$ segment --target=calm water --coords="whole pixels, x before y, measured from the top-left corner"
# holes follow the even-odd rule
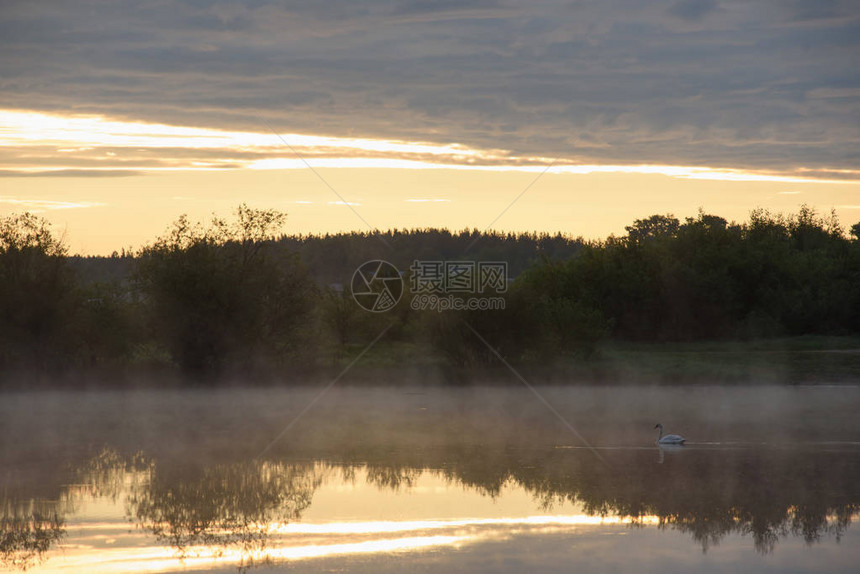
[[[0,570],[47,572],[299,571],[401,572],[642,571],[685,572],[855,572],[860,559],[860,539],[855,522],[860,516],[860,390],[856,387],[758,388],[540,388],[541,395],[579,432],[590,448],[524,387],[468,389],[333,389],[296,420],[316,395],[316,391],[244,390],[2,394],[0,402]],[[655,447],[657,421],[688,438],[687,446],[662,449]]]

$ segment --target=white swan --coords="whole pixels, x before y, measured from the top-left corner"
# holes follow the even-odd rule
[[[655,429],[659,428],[659,434],[658,438],[656,442],[659,445],[681,445],[687,440],[679,435],[670,434],[670,435],[663,436],[663,425],[659,423],[654,427]]]

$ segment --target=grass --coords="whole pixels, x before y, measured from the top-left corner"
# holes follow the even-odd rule
[[[796,384],[860,383],[860,337],[803,336],[799,337],[740,341],[719,341],[676,343],[644,343],[609,341],[603,343],[591,357],[560,356],[551,361],[519,361],[508,358],[523,375],[535,382],[569,383],[718,384]],[[393,380],[409,377],[419,382],[448,383],[485,382],[496,377],[509,377],[507,369],[500,364],[489,364],[484,367],[460,368],[449,365],[443,356],[423,346],[407,342],[381,340],[352,367],[350,378],[357,381],[376,380],[381,376]],[[350,345],[337,364],[346,367],[363,349],[363,345]]]

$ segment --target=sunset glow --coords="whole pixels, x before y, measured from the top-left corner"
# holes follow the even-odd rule
[[[162,172],[237,169],[271,170],[319,168],[433,169],[564,174],[617,173],[663,175],[686,179],[799,183],[857,183],[851,179],[822,179],[811,176],[759,173],[741,170],[695,166],[658,165],[617,165],[579,164],[557,158],[515,156],[510,151],[471,149],[458,144],[439,145],[422,142],[317,136],[291,133],[240,132],[115,120],[94,116],[66,116],[0,109],[0,146],[20,156],[7,175],[17,173],[34,175],[76,170]],[[860,178],[860,171],[840,170],[846,178]],[[40,163],[27,163],[26,158],[40,155],[44,158]]]
[[[488,542],[502,542],[524,532],[535,534],[565,533],[572,536],[577,534],[577,527],[621,526],[635,522],[628,517],[576,515],[530,516],[518,518],[486,518],[482,519],[358,522],[296,523],[266,525],[273,538],[264,550],[198,546],[187,548],[182,554],[168,546],[151,546],[145,549],[131,547],[119,548],[94,548],[86,544],[65,544],[63,554],[41,568],[40,572],[65,572],[86,570],[90,572],[163,572],[175,570],[178,565],[200,568],[260,561],[293,561],[352,555],[418,552],[437,547],[452,547]],[[107,535],[94,534],[123,528],[123,524],[96,523],[83,525],[74,540],[101,544]],[[636,524],[654,526],[660,523],[657,516],[644,516],[635,520]],[[391,539],[387,534],[402,535]]]
[[[860,190],[855,89],[842,42],[857,25],[856,14],[833,6],[810,12],[795,6],[758,8],[727,0],[678,0],[655,6],[576,5],[548,1],[527,6],[374,3],[333,16],[324,9],[238,3],[211,11],[206,6],[165,4],[163,14],[177,14],[176,22],[161,20],[157,10],[74,8],[59,3],[40,10],[12,2],[3,12],[13,24],[2,42],[8,55],[0,106],[0,215],[28,211],[44,214],[66,237],[72,253],[101,254],[149,243],[182,213],[198,220],[225,214],[241,203],[289,211],[288,233],[318,233],[410,227],[469,228],[560,233],[597,239],[620,233],[631,220],[659,212],[687,218],[702,209],[741,222],[757,207],[788,214],[807,204],[823,214],[834,210],[847,226],[854,223]],[[780,49],[749,52],[759,43]]]
[[[777,572],[854,574],[860,561],[859,492],[851,479],[860,468],[860,79],[860,8],[849,0],[530,0],[381,0],[304,2],[269,0],[1,0],[0,5],[0,557],[0,571],[65,574],[216,572],[488,573]]]

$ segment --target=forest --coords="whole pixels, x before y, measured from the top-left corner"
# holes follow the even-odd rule
[[[72,256],[46,220],[28,212],[0,217],[0,387],[101,379],[118,385],[137,376],[193,384],[242,379],[299,383],[336,373],[360,356],[369,373],[405,365],[404,372],[434,371],[443,382],[461,381],[463,372],[491,372],[505,363],[530,371],[586,372],[591,378],[614,350],[643,346],[676,350],[718,344],[767,349],[767,341],[807,340],[811,336],[848,349],[853,362],[860,330],[860,223],[845,229],[834,214],[822,215],[806,205],[790,216],[757,209],[741,224],[704,212],[681,220],[668,213],[634,220],[623,235],[590,241],[563,234],[508,234],[490,231],[422,229],[301,236],[285,235],[286,213],[240,205],[231,218],[196,223],[180,216],[164,234],[141,248],[101,257]],[[505,261],[508,275],[504,309],[442,312],[412,309],[408,290],[410,264],[415,260]],[[396,306],[384,313],[367,312],[354,302],[350,289],[354,271],[365,261],[389,261],[403,272],[404,292]],[[365,358],[366,347],[379,338]]]

